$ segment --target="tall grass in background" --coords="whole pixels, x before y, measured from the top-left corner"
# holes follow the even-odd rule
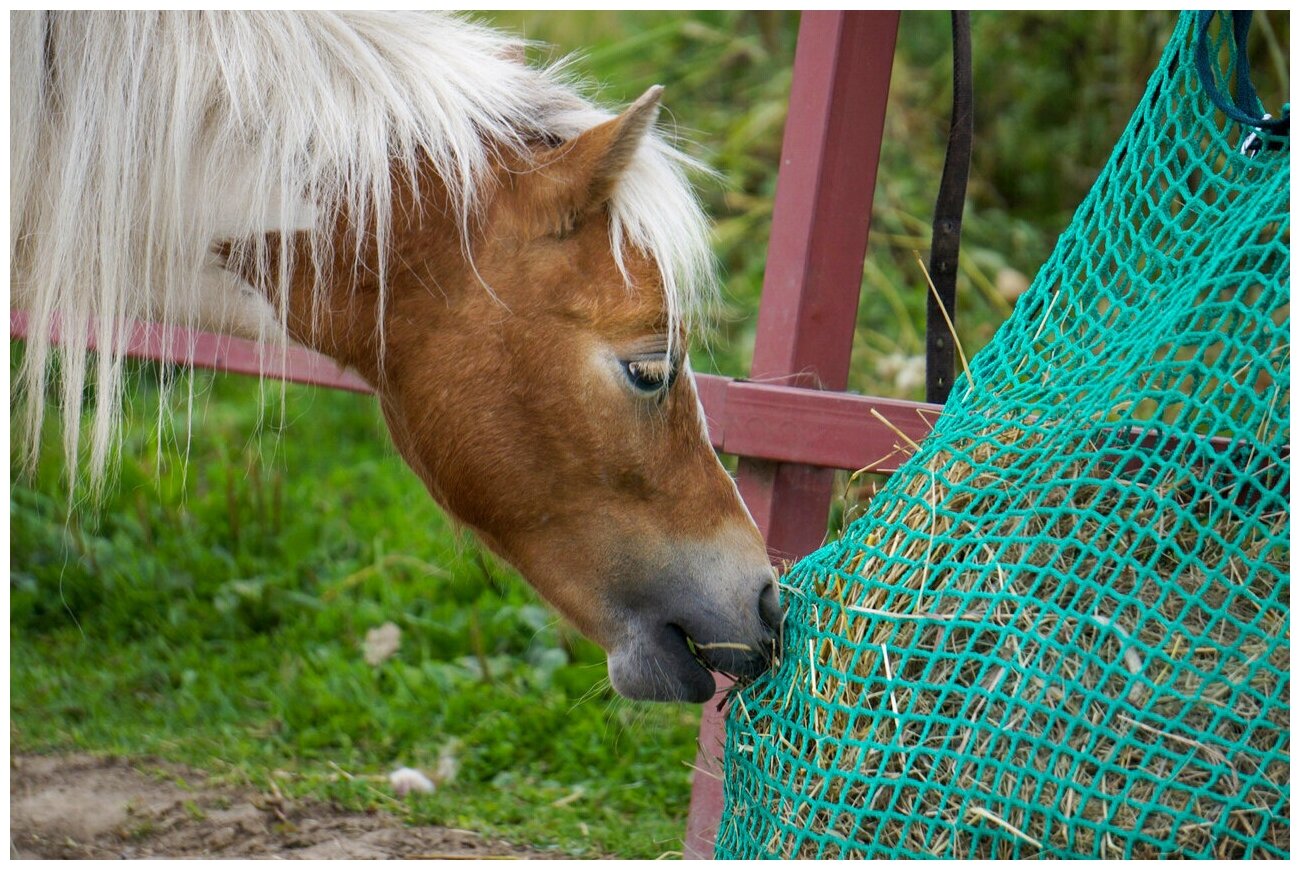
[[[20,752],[79,749],[188,761],[223,779],[393,811],[382,775],[398,763],[450,771],[437,793],[405,804],[408,818],[495,833],[568,854],[652,857],[681,847],[698,709],[623,703],[608,690],[601,652],[561,624],[514,575],[456,532],[389,448],[372,399],[297,386],[263,396],[252,379],[196,373],[193,432],[186,436],[183,406],[169,410],[170,427],[154,428],[159,366],[135,365],[119,483],[101,510],[70,513],[56,449],[46,450],[37,479],[11,483],[11,740]],[[959,331],[968,351],[989,340],[1095,177],[1138,98],[1172,24],[1174,12],[1014,13],[973,13],[977,130],[958,287]],[[794,12],[666,12],[491,13],[487,18],[552,46],[533,50],[546,58],[581,51],[574,67],[612,107],[628,103],[655,82],[666,86],[666,124],[721,176],[702,183],[725,276],[726,314],[695,357],[696,369],[743,377],[749,369],[798,19]],[[903,14],[849,386],[867,394],[920,398],[907,366],[922,351],[924,284],[912,252],[925,251],[945,142],[951,86],[947,13]],[[1288,17],[1274,13],[1256,27],[1256,69],[1270,109],[1285,99]],[[377,665],[364,660],[367,633],[388,621],[403,632],[398,652]],[[52,415],[46,444],[58,444]]]

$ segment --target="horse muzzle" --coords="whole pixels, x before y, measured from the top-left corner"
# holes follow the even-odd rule
[[[705,603],[683,600],[683,607],[666,621],[644,626],[632,633],[628,641],[609,653],[609,675],[614,688],[623,696],[635,700],[706,702],[716,693],[714,672],[749,680],[769,669],[779,645],[782,619],[775,582],[769,579],[757,585],[757,591],[743,607],[722,611]]]

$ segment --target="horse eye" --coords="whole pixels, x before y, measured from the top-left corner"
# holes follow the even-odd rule
[[[639,392],[649,395],[660,393],[671,386],[675,373],[667,359],[653,359],[651,360],[642,360],[622,361],[622,367],[629,382]]]

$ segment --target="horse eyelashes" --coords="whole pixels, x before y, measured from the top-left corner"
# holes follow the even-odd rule
[[[646,393],[657,393],[670,387],[675,377],[676,372],[670,362],[664,358],[653,360],[643,360],[625,361],[622,366],[629,381],[637,390]]]

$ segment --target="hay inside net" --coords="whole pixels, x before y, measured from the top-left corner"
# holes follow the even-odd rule
[[[1201,99],[1191,70],[1194,18],[1185,14],[1124,140],[1015,315],[974,362],[932,434],[839,541],[803,560],[786,579],[787,629],[780,666],[733,698],[729,713],[720,857],[946,858],[1101,857],[1287,857],[1289,853],[1289,151],[1283,138],[1251,158],[1238,150],[1245,133]],[[1217,44],[1232,49],[1224,26]]]

